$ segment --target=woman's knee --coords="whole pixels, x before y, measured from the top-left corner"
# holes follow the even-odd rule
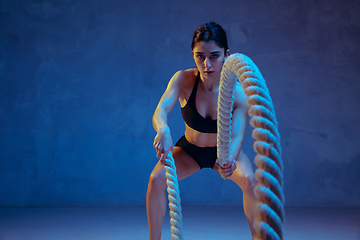
[[[240,186],[243,192],[246,192],[253,191],[255,186],[257,182],[256,178],[255,180],[255,175],[251,173],[252,174],[247,174],[240,176]]]
[[[164,174],[158,172],[156,173],[152,172],[150,175],[149,181],[148,188],[150,191],[158,190],[162,191],[166,189],[167,185],[166,184],[166,178]]]

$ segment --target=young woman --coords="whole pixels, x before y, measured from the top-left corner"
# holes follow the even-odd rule
[[[166,199],[165,190],[167,186],[164,167],[165,159],[169,151],[172,151],[177,171],[178,181],[187,177],[203,168],[211,168],[223,176],[235,182],[243,190],[243,203],[245,214],[248,220],[252,234],[254,234],[253,223],[255,216],[254,206],[255,200],[253,189],[256,183],[252,166],[248,158],[241,149],[246,126],[248,108],[246,104],[246,98],[239,82],[235,86],[232,133],[230,152],[231,159],[227,165],[221,168],[217,161],[217,127],[216,123],[218,98],[220,81],[220,75],[224,61],[229,54],[227,40],[225,32],[220,25],[211,22],[201,26],[195,31],[191,46],[193,55],[197,68],[176,72],[169,82],[167,87],[158,104],[153,116],[153,126],[157,133],[153,144],[160,159],[154,168],[150,176],[146,201],[150,240],[157,240],[161,238],[162,223],[166,210]],[[169,127],[167,123],[167,117],[178,100],[179,101],[186,128],[184,136],[178,140],[174,147]]]

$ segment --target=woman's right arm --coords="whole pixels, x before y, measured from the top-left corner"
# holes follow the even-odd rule
[[[171,79],[155,110],[152,120],[154,129],[157,133],[155,137],[153,145],[157,152],[157,156],[161,161],[163,165],[165,163],[165,159],[169,151],[171,151],[173,147],[173,144],[169,127],[167,121],[167,117],[175,105],[180,96],[183,85],[183,81],[185,72],[183,71],[177,71]]]

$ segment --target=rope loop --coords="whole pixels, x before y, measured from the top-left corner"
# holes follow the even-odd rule
[[[247,98],[246,102],[249,108],[248,112],[251,117],[250,123],[254,128],[252,136],[255,140],[253,148],[257,153],[254,161],[258,168],[255,172],[255,176],[258,182],[255,188],[254,192],[257,199],[256,204],[256,210],[257,216],[254,223],[256,233],[252,240],[259,239],[283,239],[283,235],[284,207],[283,208],[284,198],[282,188],[283,184],[282,171],[283,167],[281,157],[280,135],[277,128],[278,126],[271,97],[265,81],[262,75],[257,67],[250,58],[242,54],[237,53],[229,56],[224,63],[221,74],[219,99],[218,100],[218,140],[217,144],[218,152],[218,161],[221,166],[225,165],[229,160],[229,144],[223,144],[223,136],[230,140],[232,132],[222,130],[230,128],[225,124],[231,121],[231,116],[226,109],[233,109],[233,101],[226,101],[229,97],[229,93],[233,93],[235,82],[239,81]],[[221,96],[224,93],[226,97]]]

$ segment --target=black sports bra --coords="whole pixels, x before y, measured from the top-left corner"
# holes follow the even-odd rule
[[[205,118],[199,114],[196,108],[196,96],[198,85],[200,78],[200,74],[198,74],[193,88],[190,96],[186,105],[182,108],[181,107],[181,111],[183,118],[187,125],[197,131],[205,133],[217,133],[217,120],[214,120],[209,118]]]

